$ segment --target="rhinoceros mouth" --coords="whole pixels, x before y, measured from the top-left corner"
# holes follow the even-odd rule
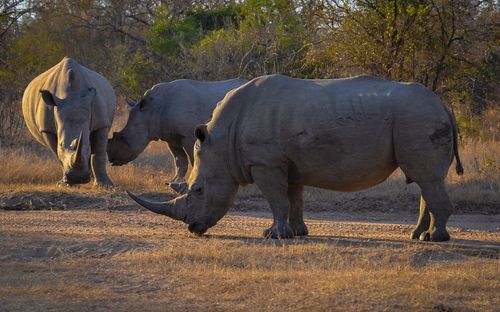
[[[90,182],[91,178],[90,174],[87,175],[79,176],[64,175],[62,181],[60,182],[62,182],[69,185],[84,184]]]
[[[126,164],[127,162],[124,161],[110,160],[111,166],[121,166]]]
[[[208,230],[209,226],[206,224],[202,222],[194,222],[190,224],[189,223],[188,229],[190,232],[195,234],[199,236],[201,236]]]

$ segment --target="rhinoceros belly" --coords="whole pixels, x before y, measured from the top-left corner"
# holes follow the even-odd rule
[[[292,164],[289,174],[291,179],[305,185],[318,187],[341,191],[354,191],[364,189],[383,182],[397,167],[393,150],[392,129],[390,121],[380,120],[374,123],[356,124],[318,128],[312,127],[302,130],[282,145],[282,149]]]

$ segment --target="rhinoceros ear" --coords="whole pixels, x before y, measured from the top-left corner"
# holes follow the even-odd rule
[[[127,104],[131,107],[134,107],[137,103],[137,101],[133,99],[128,99],[126,100]]]
[[[42,98],[47,105],[52,106],[56,106],[56,104],[52,95],[50,92],[51,91],[44,90],[40,90],[40,91]]]
[[[195,131],[194,133],[196,138],[202,143],[206,140],[208,136],[207,125],[203,124],[200,124],[202,125],[198,125],[195,129]]]
[[[149,100],[145,99],[147,98],[143,98],[136,104],[139,108],[139,110],[143,110],[147,105]]]
[[[69,82],[73,82],[75,75],[73,69],[69,69],[68,72],[68,80]]]

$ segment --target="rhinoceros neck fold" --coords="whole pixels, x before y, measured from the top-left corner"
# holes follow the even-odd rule
[[[237,125],[238,120],[237,118],[229,124],[228,131],[228,137],[225,155],[226,155],[228,168],[231,175],[236,182],[240,185],[245,185],[253,183],[250,173],[245,170],[242,156],[238,147],[237,130],[238,126]]]
[[[162,102],[160,106],[156,103],[157,107],[154,107],[154,111],[151,114],[147,128],[147,132],[148,142],[159,140],[165,141],[169,142],[172,138],[171,131],[165,131],[172,125],[169,121],[168,114],[168,107]]]

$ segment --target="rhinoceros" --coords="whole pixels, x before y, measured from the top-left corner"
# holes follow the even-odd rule
[[[195,128],[196,143],[193,169],[188,181],[188,192],[168,202],[151,202],[133,194],[128,193],[136,202],[152,211],[187,223],[191,232],[201,235],[220,220],[231,206],[240,185],[255,183],[269,202],[274,219],[271,227],[263,232],[265,237],[289,238],[295,235],[307,235],[308,231],[303,219],[303,186],[309,186],[348,192],[361,190],[384,182],[397,167],[401,168],[409,182],[416,182],[421,189],[420,216],[410,238],[443,242],[450,238],[445,226],[453,208],[445,189],[444,180],[455,156],[457,174],[463,173],[457,149],[457,132],[454,117],[433,92],[418,83],[400,83],[367,76],[330,80],[302,80],[279,75],[271,75],[257,78],[228,93],[215,109],[210,123]]]
[[[135,159],[146,147],[153,140],[161,140],[167,143],[174,160],[175,170],[173,181],[178,183],[170,183],[171,187],[178,191],[182,190],[185,186],[184,179],[190,162],[193,163],[193,147],[196,139],[193,134],[193,130],[197,125],[208,121],[216,104],[225,96],[227,92],[243,84],[246,80],[238,79],[210,82],[183,79],[165,83],[159,83],[146,92],[139,102],[132,100],[127,101],[131,108],[127,123],[121,131],[113,133],[113,137],[109,140],[107,152],[109,160],[113,166],[125,164]]]
[[[57,64],[31,81],[24,93],[22,103],[23,114],[27,127],[36,140],[52,150],[57,156],[62,167],[63,177],[57,185],[68,185],[88,183],[91,179],[90,165],[96,186],[111,187],[112,183],[106,172],[106,149],[108,132],[112,124],[116,107],[116,98],[113,88],[103,76],[81,65],[71,58],[66,57]]]

